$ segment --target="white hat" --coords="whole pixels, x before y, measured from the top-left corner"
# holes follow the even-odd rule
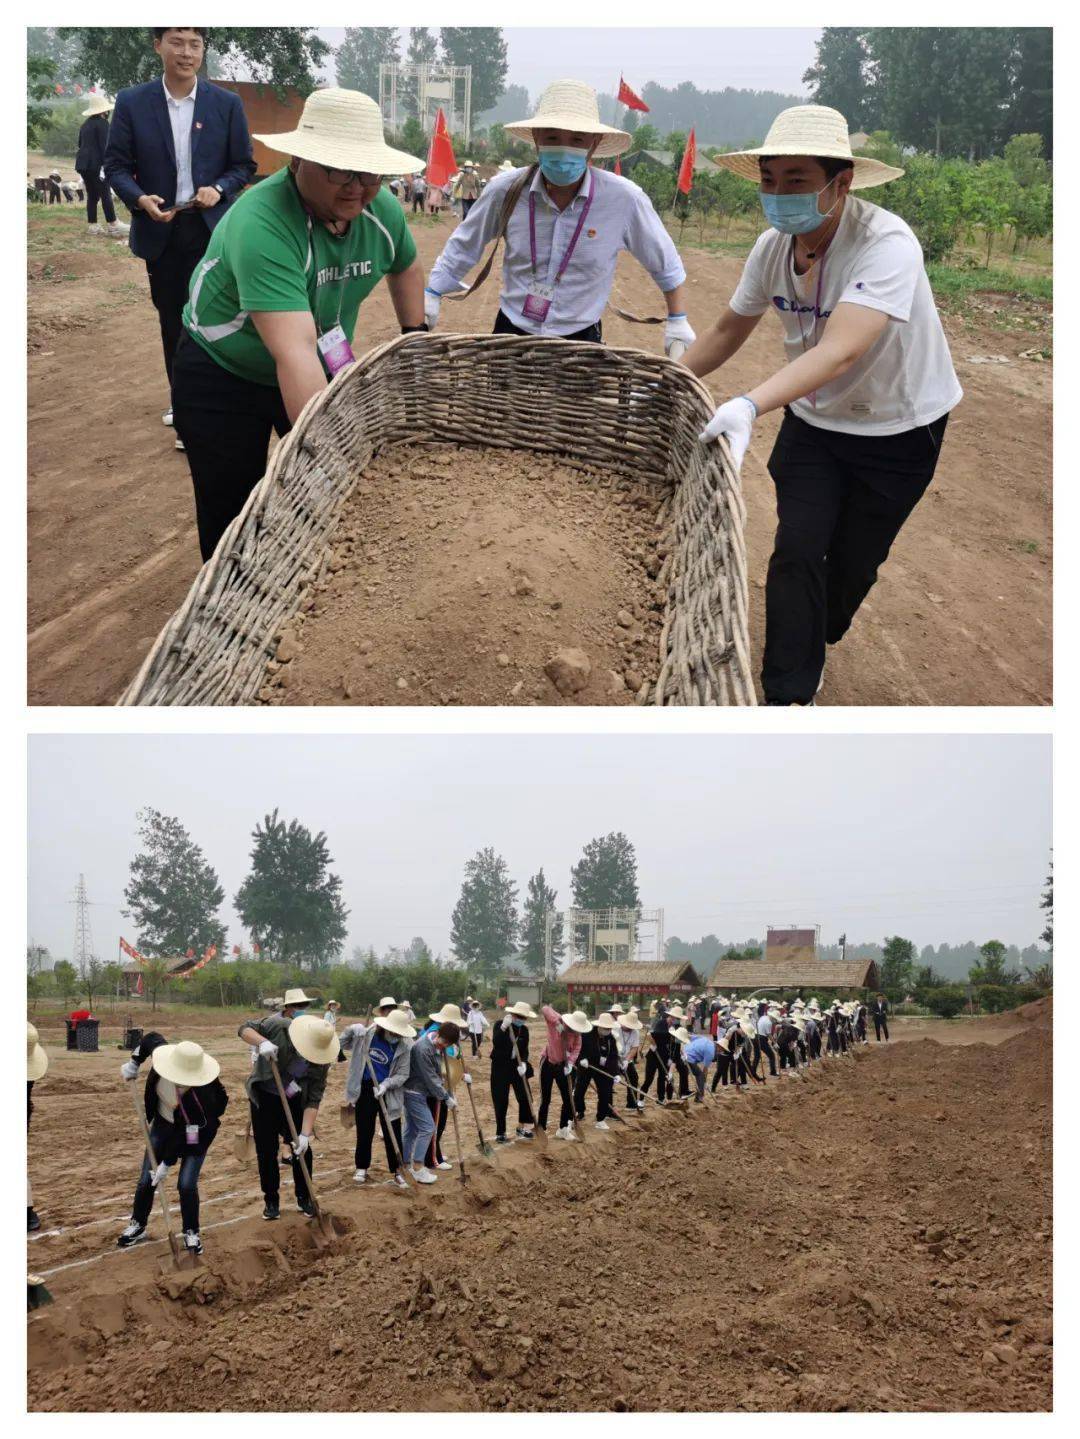
[[[606,1012],[599,1015],[596,1022],[596,1028],[608,1031],[614,1030],[618,1022],[610,1012]]]
[[[91,96],[89,106],[81,113],[85,119],[95,115],[108,113],[115,107],[115,101],[103,94]]]
[[[672,1031],[671,1036],[683,1045],[687,1044],[691,1042],[691,1037],[689,1033],[684,1027],[681,1026]]]
[[[624,1012],[623,1008],[617,1001],[610,1006],[609,1012],[616,1017]]]
[[[291,1020],[289,1027],[289,1037],[294,1047],[301,1057],[311,1063],[321,1065],[335,1062],[341,1049],[335,1027],[323,1019],[313,1016],[303,1015]]]
[[[684,1012],[681,1006],[677,1002],[666,1009],[667,1017],[681,1019],[684,1017]]]
[[[331,167],[377,174],[402,174],[423,171],[426,161],[389,147],[385,142],[381,111],[375,100],[355,90],[328,88],[313,91],[307,98],[297,128],[291,131],[251,136],[272,150]]]
[[[853,161],[853,172],[850,186],[852,190],[870,188],[901,177],[905,171],[864,156],[852,154],[847,122],[840,112],[830,107],[814,105],[797,105],[781,112],[774,120],[762,145],[752,149],[715,154],[716,163],[755,183],[760,181],[759,157],[796,155]]]
[[[591,1032],[594,1026],[583,1011],[579,1010],[561,1015],[561,1019],[564,1025],[572,1031],[576,1033],[582,1034]]]
[[[176,1085],[186,1087],[196,1087],[208,1084],[217,1078],[220,1072],[220,1063],[192,1041],[182,1041],[178,1043],[160,1045],[154,1049],[151,1059],[152,1068],[158,1075]]]
[[[621,1028],[634,1032],[638,1032],[642,1030],[643,1026],[636,1014],[631,1013],[621,1015],[618,1020],[618,1023]]]
[[[464,1028],[468,1022],[458,1005],[449,1002],[443,1005],[441,1011],[429,1013],[429,1018],[438,1023],[451,1023]]]
[[[376,1026],[400,1037],[411,1039],[416,1037],[417,1030],[409,1023],[408,1017],[403,1010],[393,1008],[388,1015],[376,1015],[373,1022]]]
[[[34,1081],[41,1079],[44,1075],[48,1067],[48,1057],[46,1052],[39,1042],[38,1032],[34,1025],[27,1023],[27,1080]]]
[[[282,1008],[294,1005],[315,1003],[314,999],[306,995],[305,991],[301,988],[295,988],[291,989],[287,989],[282,1000]]]
[[[392,1009],[397,1007],[397,1001],[391,996],[386,995],[380,1000],[377,1009],[390,1008]]]
[[[509,1007],[508,1012],[515,1016],[526,1019],[535,1019],[539,1017],[525,1001],[519,1001]]]
[[[504,172],[512,170],[516,168],[513,163],[513,162],[508,159],[504,159],[504,160],[499,167],[500,172]]]
[[[557,129],[596,134],[604,137],[594,153],[594,158],[612,157],[624,153],[632,143],[631,134],[600,123],[596,91],[585,83],[574,80],[559,80],[549,85],[541,95],[536,113],[530,118],[504,125],[504,130],[515,138],[529,143],[533,142],[533,131],[539,129]]]

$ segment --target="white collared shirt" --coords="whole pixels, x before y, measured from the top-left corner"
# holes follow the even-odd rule
[[[525,317],[522,310],[533,281],[530,247],[529,194],[521,195],[507,227],[502,265],[501,308],[515,326],[533,335],[568,335],[593,325],[601,318],[611,292],[618,255],[624,249],[634,255],[664,293],[684,282],[686,273],[673,242],[644,191],[627,178],[590,166],[587,179],[562,213],[549,196],[539,170],[529,188],[535,203],[537,266],[535,279],[542,284],[552,284],[590,194],[593,200],[570,263],[557,287],[546,319],[542,323]],[[518,169],[494,176],[467,216],[451,235],[430,274],[427,286],[442,295],[459,287],[498,232],[504,195],[523,171]]]
[[[177,101],[169,92],[163,77],[162,83],[165,94],[176,159],[177,180],[175,202],[180,205],[194,199],[195,191],[192,175],[191,142],[195,102],[198,85],[197,79],[189,95]]]

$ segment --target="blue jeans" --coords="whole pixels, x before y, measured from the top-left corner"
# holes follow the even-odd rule
[[[182,1226],[185,1231],[199,1232],[199,1203],[198,1180],[206,1155],[185,1155],[180,1161],[178,1180]],[[149,1158],[144,1154],[142,1169],[135,1193],[132,1216],[140,1224],[145,1226],[150,1216],[153,1204],[154,1191],[150,1181],[150,1169]],[[168,1127],[159,1124],[156,1118],[151,1127],[151,1138],[155,1154],[160,1155],[164,1147]]]
[[[403,1094],[405,1106],[404,1141],[403,1153],[406,1163],[415,1167],[424,1164],[426,1152],[435,1130],[435,1122],[424,1094],[406,1089]]]

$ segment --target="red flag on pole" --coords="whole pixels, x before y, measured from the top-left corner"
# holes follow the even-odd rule
[[[644,102],[625,82],[620,75],[618,101],[630,109],[648,113],[650,109]]]
[[[615,174],[621,176],[622,174],[620,158],[617,156],[615,160],[614,171]]]
[[[695,132],[693,127],[689,134],[680,167],[677,185],[678,190],[688,196],[692,187],[695,162],[696,158],[696,147]]]
[[[426,175],[428,184],[442,187],[458,169],[442,108],[437,111],[436,123],[429,150]]]

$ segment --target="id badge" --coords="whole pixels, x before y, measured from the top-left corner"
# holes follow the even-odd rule
[[[199,1126],[196,1124],[188,1124],[186,1127],[186,1143],[189,1145],[196,1145],[199,1141]]]
[[[317,338],[317,345],[328,373],[332,377],[356,359],[342,327],[337,325]]]
[[[535,283],[530,288],[523,307],[523,315],[528,319],[541,323],[545,320],[550,310],[554,294],[554,286]]]
[[[300,1092],[300,1086],[293,1080],[286,1086],[285,1093],[287,1098],[291,1098]]]

